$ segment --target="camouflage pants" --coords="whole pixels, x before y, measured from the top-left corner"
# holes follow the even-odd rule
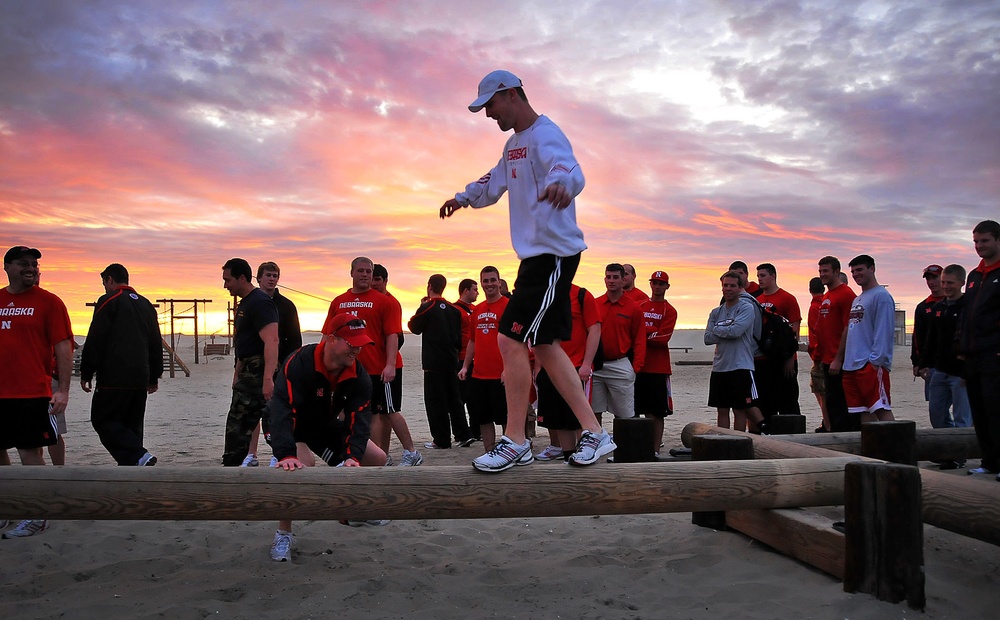
[[[261,419],[266,403],[263,396],[263,371],[264,365],[262,356],[250,356],[242,360],[241,366],[233,392],[231,404],[226,423],[224,452],[222,462],[223,466],[239,466],[247,455],[253,431]]]

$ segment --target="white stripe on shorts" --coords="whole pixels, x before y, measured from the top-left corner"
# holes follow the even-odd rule
[[[537,332],[544,317],[547,311],[551,306],[555,298],[556,286],[561,274],[562,257],[555,257],[555,267],[550,275],[547,288],[542,300],[540,308],[529,327],[528,332],[532,340],[532,344],[537,344]]]

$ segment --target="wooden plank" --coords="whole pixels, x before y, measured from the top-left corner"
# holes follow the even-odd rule
[[[834,529],[832,520],[802,509],[776,509],[772,510],[748,509],[726,512],[727,526],[768,545],[782,553],[806,563],[841,580],[844,576],[844,534]]]
[[[364,519],[450,519],[662,513],[728,509],[836,505],[843,503],[843,469],[856,456],[826,459],[624,464],[583,468],[535,466],[501,474],[481,474],[470,467],[370,468],[314,468],[293,472],[270,468],[68,467],[0,467],[0,518],[111,519],[189,520]]]

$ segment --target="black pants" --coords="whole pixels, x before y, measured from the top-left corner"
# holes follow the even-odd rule
[[[472,436],[465,415],[465,408],[459,393],[459,381],[456,374],[450,371],[432,371],[424,370],[424,401],[429,427],[434,443],[441,448],[451,447],[451,433],[454,432],[455,440],[459,442],[465,441]]]
[[[143,429],[147,389],[112,389],[97,387],[94,393],[92,401],[91,422],[103,445],[120,466],[135,466],[147,450],[143,445]]]
[[[981,355],[967,358],[965,369],[966,386],[974,425],[981,452],[981,467],[993,471],[1000,471],[1000,358],[996,355]]]
[[[860,431],[860,414],[849,414],[842,383],[843,371],[836,374],[831,374],[829,364],[823,364],[823,369],[826,388],[826,404],[832,432]]]
[[[797,359],[793,361],[793,373],[791,377],[786,376],[784,370],[785,362],[763,358],[755,360],[754,378],[759,392],[758,407],[766,419],[776,414],[789,415],[797,415],[801,414],[799,403],[798,372]]]

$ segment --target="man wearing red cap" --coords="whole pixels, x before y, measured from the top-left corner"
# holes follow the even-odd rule
[[[527,343],[532,343],[535,356],[547,370],[554,384],[580,421],[583,431],[578,448],[568,461],[574,465],[591,465],[616,447],[591,410],[575,369],[559,342],[571,337],[570,287],[586,245],[576,221],[575,197],[584,189],[584,177],[566,136],[551,120],[536,113],[530,106],[519,78],[507,71],[493,71],[479,83],[478,96],[468,107],[473,114],[483,109],[503,132],[514,130],[496,167],[443,204],[438,212],[443,219],[464,207],[482,208],[494,204],[508,192],[512,244],[521,262],[512,298],[500,321],[500,346],[504,364],[508,414],[507,435],[501,438],[490,452],[474,460],[473,467],[484,472],[503,472],[516,464],[527,465],[533,460],[530,442],[524,434],[532,376]]]
[[[4,378],[0,385],[0,416],[4,421],[0,428],[0,449],[5,455],[8,448],[16,448],[23,465],[44,465],[43,447],[57,443],[58,433],[53,416],[66,410],[72,370],[72,330],[66,307],[57,296],[37,286],[39,250],[23,246],[14,246],[4,254],[4,267],[9,285],[0,291],[0,374]],[[3,538],[30,536],[47,528],[48,522],[42,519],[27,519],[3,534]],[[57,390],[52,391],[51,376],[53,350],[55,355],[59,379]]]
[[[672,372],[670,360],[669,343],[677,321],[677,311],[664,297],[670,286],[668,273],[662,269],[652,272],[649,280],[652,296],[640,304],[640,309],[643,314],[646,330],[646,352],[644,364],[636,377],[635,386],[635,414],[654,419],[653,451],[657,453],[662,442],[665,417],[673,414],[672,394],[670,380]]]
[[[364,347],[373,343],[367,333],[364,321],[352,315],[342,314],[331,317],[326,326],[327,330],[319,343],[302,347],[287,357],[279,371],[273,395],[266,404],[270,422],[271,445],[279,468],[292,471],[315,465],[314,453],[331,466],[355,467],[360,466],[383,466],[386,459],[385,453],[370,440],[372,380],[357,358]],[[290,520],[282,520],[279,524],[271,550],[271,558],[276,561],[288,561],[293,540]]]

